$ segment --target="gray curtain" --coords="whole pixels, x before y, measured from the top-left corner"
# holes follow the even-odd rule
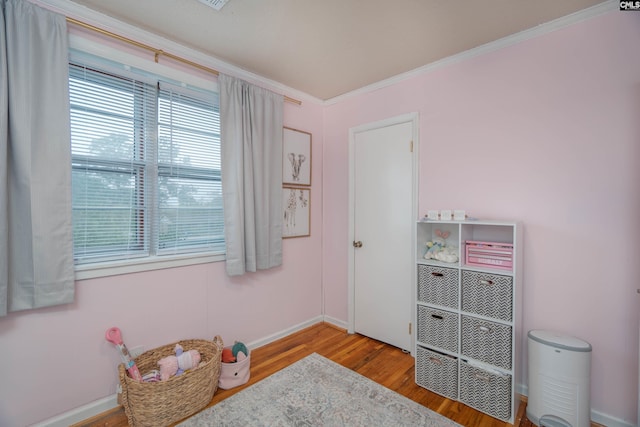
[[[71,214],[71,167],[68,82],[68,37],[65,17],[48,11],[24,0],[0,0],[0,128],[0,316],[9,312],[72,302],[74,297],[74,277]]]
[[[222,166],[222,182],[224,206],[227,274],[233,276],[282,265],[282,158],[283,96],[252,85],[239,79],[221,74],[219,78],[220,96]]]

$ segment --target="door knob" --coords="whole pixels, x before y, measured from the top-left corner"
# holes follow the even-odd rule
[[[359,248],[363,246],[362,242],[360,241],[355,241],[354,240],[353,245],[355,248]]]

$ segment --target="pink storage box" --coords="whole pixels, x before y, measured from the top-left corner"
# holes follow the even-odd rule
[[[512,270],[513,266],[513,244],[507,243],[472,241],[466,241],[465,247],[466,257],[466,264],[475,266],[497,268],[497,269]]]

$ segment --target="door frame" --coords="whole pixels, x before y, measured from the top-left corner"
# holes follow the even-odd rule
[[[419,129],[418,112],[413,112],[358,126],[349,129],[349,163],[348,223],[348,284],[348,333],[355,334],[355,289],[354,266],[355,256],[353,244],[355,239],[355,136],[359,133],[410,122],[412,126],[413,153],[412,204],[412,210],[414,214],[414,220],[412,226],[412,246],[415,254],[416,242],[416,224],[419,217],[418,208],[419,160]],[[411,355],[415,350],[415,333],[416,329],[415,320],[415,304],[411,304],[412,331],[411,336]],[[412,302],[415,301],[415,273],[411,285]]]

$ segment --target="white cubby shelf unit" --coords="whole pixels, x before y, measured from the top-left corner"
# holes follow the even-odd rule
[[[479,220],[449,221],[423,220],[417,222],[415,293],[416,330],[415,347],[417,384],[446,397],[458,401],[503,421],[513,424],[521,400],[515,390],[522,382],[522,225],[516,221],[497,221]],[[428,248],[426,243],[447,231],[446,246],[457,248],[458,262],[446,262],[423,258]],[[465,249],[467,242],[489,242],[497,245],[482,245],[490,254],[480,265],[467,263]],[[495,247],[508,247],[506,256],[498,251],[495,258],[491,253]]]

